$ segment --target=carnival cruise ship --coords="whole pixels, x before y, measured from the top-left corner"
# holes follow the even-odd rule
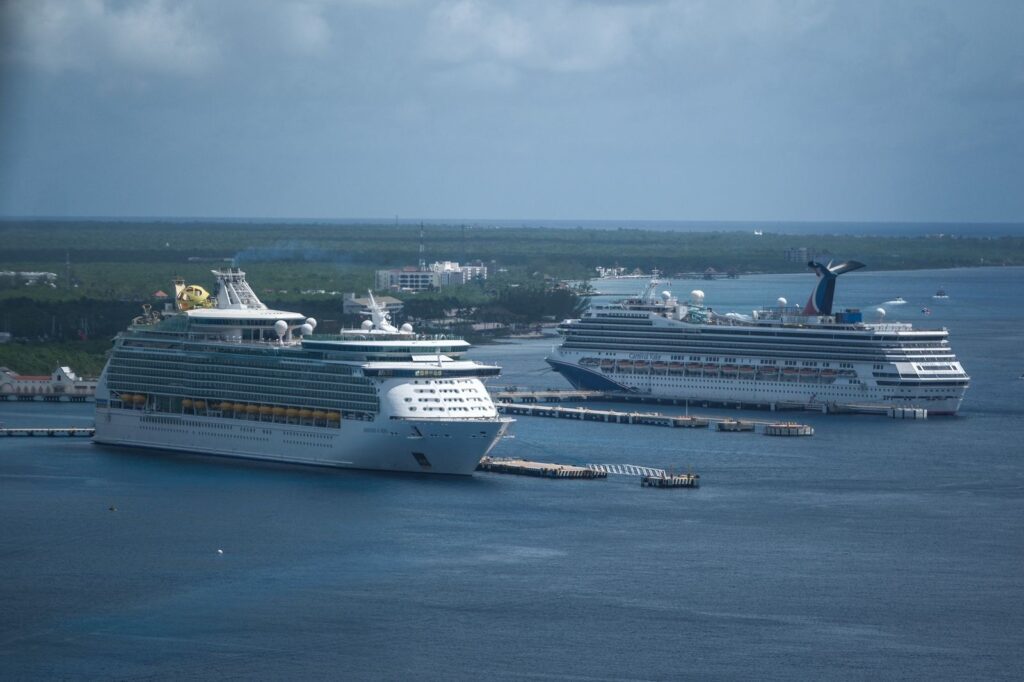
[[[658,282],[654,279],[641,296],[611,304],[595,305],[579,320],[566,320],[560,327],[565,339],[546,361],[577,388],[637,394],[658,398],[766,408],[809,408],[827,411],[881,406],[926,408],[930,414],[956,414],[969,384],[969,378],[951,348],[946,329],[914,329],[910,323],[884,322],[884,308],[873,313],[879,320],[867,323],[860,310],[831,311],[837,276],[865,266],[850,260],[837,265],[809,262],[819,279],[804,309],[790,305],[781,297],[777,305],[754,311],[751,315],[721,314],[708,305],[702,291],[693,290],[688,301],[679,301],[668,292],[657,293]]]
[[[267,309],[249,286],[241,269],[213,270],[218,285],[213,296],[201,287],[175,281],[175,303],[160,313],[148,308],[117,338],[96,390],[95,442],[225,456],[347,468],[468,475],[506,432],[511,420],[499,416],[481,380],[499,374],[501,368],[464,359],[469,344],[463,340],[415,334],[410,326],[393,327],[385,310],[372,298],[361,328],[334,335],[315,334],[316,320],[298,313]]]

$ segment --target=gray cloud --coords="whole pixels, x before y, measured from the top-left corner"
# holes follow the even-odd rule
[[[569,218],[1021,220],[1024,202],[1017,179],[1024,170],[1024,48],[1016,33],[1024,21],[1024,5],[1014,2],[705,0],[650,2],[443,0],[260,2],[134,2],[10,2],[0,10],[9,35],[0,51],[0,100],[5,122],[0,137],[0,213],[13,214],[352,216],[507,216]]]

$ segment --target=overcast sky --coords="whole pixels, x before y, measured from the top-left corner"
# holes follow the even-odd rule
[[[335,218],[349,217],[748,220],[1024,221],[1024,1],[750,0],[583,1],[395,0],[222,1],[0,0],[0,215],[173,216]]]

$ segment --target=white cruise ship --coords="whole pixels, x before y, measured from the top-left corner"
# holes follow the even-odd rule
[[[498,375],[501,369],[462,358],[470,345],[464,340],[416,335],[408,324],[395,329],[383,308],[372,300],[361,329],[333,335],[315,335],[316,321],[299,313],[269,310],[249,287],[241,270],[214,271],[218,285],[212,297],[201,287],[175,282],[175,306],[161,313],[149,310],[118,336],[96,391],[95,442],[332,467],[468,475],[504,434],[512,420],[499,417],[481,379]]]
[[[679,301],[668,292],[657,293],[658,282],[654,279],[642,296],[606,305],[594,305],[581,319],[565,321],[560,327],[565,339],[546,361],[576,388],[647,395],[653,398],[772,408],[810,408],[828,411],[861,406],[921,407],[933,414],[956,414],[970,381],[950,347],[946,329],[915,330],[910,323],[884,322],[884,309],[875,310],[878,322],[865,322],[859,309],[831,312],[837,275],[864,267],[853,260],[836,265],[808,264],[818,274],[818,283],[803,310],[780,299],[778,305],[754,311],[752,315],[721,314],[706,305],[703,292],[694,289],[688,301]]]

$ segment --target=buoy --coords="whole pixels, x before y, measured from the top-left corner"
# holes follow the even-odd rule
[[[219,555],[223,555],[223,553],[224,553],[222,549],[218,549],[217,552]]]

